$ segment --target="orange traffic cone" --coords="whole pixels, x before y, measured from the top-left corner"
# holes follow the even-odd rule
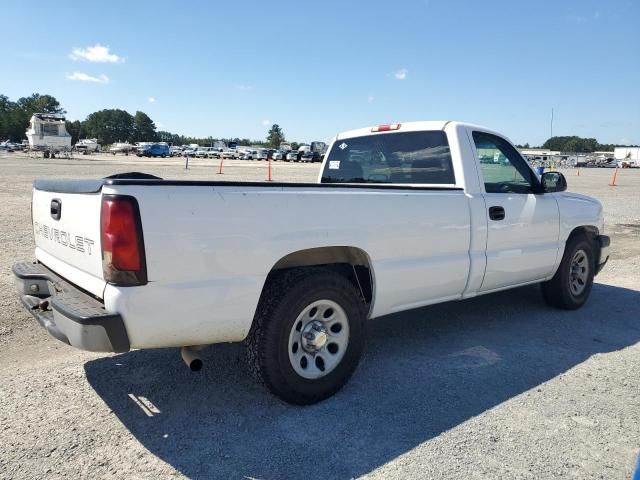
[[[268,176],[267,181],[272,181],[272,174],[271,163],[271,159],[269,156],[268,161]]]
[[[616,165],[614,172],[611,183],[610,182],[609,186],[617,186],[616,183],[618,167]]]

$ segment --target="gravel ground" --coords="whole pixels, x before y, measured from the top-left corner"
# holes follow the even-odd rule
[[[353,379],[338,395],[316,406],[301,408],[283,404],[252,382],[241,364],[238,345],[216,345],[204,351],[205,369],[197,374],[187,371],[176,349],[136,351],[120,355],[98,355],[76,350],[51,339],[20,306],[14,295],[10,267],[17,260],[32,258],[33,246],[29,219],[30,185],[34,177],[98,177],[122,171],[145,171],[169,178],[265,180],[266,163],[229,161],[223,177],[216,175],[218,160],[197,160],[186,171],[181,160],[143,160],[130,157],[92,156],[69,160],[45,160],[0,153],[0,288],[5,292],[0,301],[0,478],[261,478],[517,478],[575,478],[630,479],[640,445],[640,171],[619,171],[617,187],[609,187],[611,170],[566,170],[571,190],[593,195],[603,202],[615,253],[595,285],[588,305],[576,312],[558,312],[545,306],[535,286],[459,302],[434,306],[371,321],[368,353]],[[314,181],[319,166],[274,163],[274,180]]]

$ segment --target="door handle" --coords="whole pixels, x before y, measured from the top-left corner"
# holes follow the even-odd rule
[[[505,211],[504,207],[500,206],[493,206],[489,208],[489,219],[497,221],[504,220],[505,216]]]

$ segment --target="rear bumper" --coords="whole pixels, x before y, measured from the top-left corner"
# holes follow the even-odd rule
[[[63,279],[42,264],[25,262],[13,265],[13,271],[20,299],[23,305],[52,336],[63,342],[80,349],[99,352],[125,352],[130,350],[130,343],[121,315],[106,312],[101,302]]]
[[[597,264],[596,269],[596,275],[603,269],[607,262],[609,258],[610,252],[610,237],[603,235],[599,235],[596,237],[599,247],[599,255]]]

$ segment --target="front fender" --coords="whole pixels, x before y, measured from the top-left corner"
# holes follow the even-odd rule
[[[597,235],[604,232],[604,226],[603,209],[601,204],[597,199],[581,194],[565,192],[557,195],[558,204],[560,216],[560,223],[559,240],[565,243],[574,230],[581,227],[592,231]]]

